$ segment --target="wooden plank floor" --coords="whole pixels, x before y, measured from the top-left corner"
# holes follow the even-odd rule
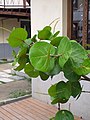
[[[28,98],[15,102],[1,106],[0,107],[0,120],[49,120],[49,118],[53,117],[55,114],[57,110],[55,107],[51,106],[40,101],[33,98]]]

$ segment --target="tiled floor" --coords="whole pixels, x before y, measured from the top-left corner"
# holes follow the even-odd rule
[[[4,64],[0,64],[0,102],[4,100],[8,99],[15,96],[14,95],[13,93],[18,92],[26,92],[30,91],[31,94],[31,82],[27,81],[30,79],[26,78],[28,77],[23,75],[26,75],[22,72],[19,72],[11,69],[14,67],[12,67],[12,63],[6,63]],[[4,83],[6,84],[1,84]]]
[[[11,63],[7,63],[5,64],[0,64],[0,82],[2,82],[6,83],[11,82],[17,80],[22,80],[26,79],[23,72],[21,75],[21,71],[20,73],[19,71],[17,76],[17,72],[16,74],[17,71],[12,70],[13,67],[12,67]]]

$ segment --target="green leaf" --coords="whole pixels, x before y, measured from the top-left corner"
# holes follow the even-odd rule
[[[20,45],[24,42],[23,41],[27,39],[27,31],[25,29],[21,28],[17,28],[13,30],[9,36],[9,38],[7,39],[10,45],[10,46],[15,47],[22,46]]]
[[[64,100],[69,99],[71,95],[71,87],[70,89],[64,81],[60,81],[62,82],[57,83],[56,88],[56,90],[58,98],[60,98]]]
[[[37,35],[36,34],[30,39],[34,42],[37,42],[37,38],[36,40]]]
[[[23,54],[22,55],[18,57],[18,63],[21,64],[22,64],[22,61],[24,64],[24,60],[26,64],[28,60],[28,55],[24,54]]]
[[[51,26],[46,26],[42,29],[44,30],[48,30],[51,31]]]
[[[20,71],[21,70],[25,67],[27,60],[26,56],[25,58],[19,58],[19,66],[16,68],[15,69],[16,71]]]
[[[39,76],[39,71],[35,70],[33,66],[31,64],[27,64],[24,69],[25,73],[31,77],[35,78]]]
[[[12,51],[12,55],[15,59],[17,55],[15,51],[15,50]]]
[[[57,37],[57,36],[60,32],[61,31],[57,31],[53,36],[53,38]]]
[[[55,104],[60,103],[60,98],[54,98],[53,96],[51,104],[54,105]]]
[[[32,38],[29,38],[25,40],[25,42],[27,45],[28,46],[32,43],[33,43],[31,39]]]
[[[19,54],[17,58],[19,59],[17,59],[19,64],[20,65],[16,68],[14,69],[18,71],[19,71],[23,69],[25,66],[28,60],[28,55],[24,54],[20,54],[20,56]],[[21,53],[23,53],[22,50]]]
[[[60,82],[51,86],[48,90],[49,95],[52,97],[52,101],[51,104],[62,103],[66,103],[69,99],[71,95],[71,84],[67,83],[69,82],[66,83],[63,81]]]
[[[60,103],[62,104],[67,102],[69,99],[65,99],[64,97],[64,99],[56,97],[57,98],[54,98],[52,102],[51,103],[51,104],[55,104]]]
[[[90,59],[86,59],[80,66],[81,67],[77,67],[75,68],[74,66],[74,71],[79,75],[86,75],[90,73]]]
[[[54,33],[54,36],[52,33],[52,36],[50,38],[51,41],[57,37],[60,32],[61,31],[56,31],[58,32]]]
[[[56,59],[54,67],[52,71],[50,71],[50,75],[53,77],[55,75],[59,74],[61,72],[59,71],[63,71],[62,70],[59,65],[58,60],[59,59]]]
[[[52,34],[51,31],[51,27],[50,26],[46,26],[43,30],[38,31],[38,38],[41,40],[49,40]]]
[[[72,52],[70,58],[72,62],[73,67],[77,67],[75,66],[79,67],[81,63],[83,63],[85,59],[88,59],[88,55],[87,52],[79,43],[75,42],[71,42],[72,48]]]
[[[80,82],[75,82],[71,83],[72,96],[75,98],[80,94],[81,94],[82,90],[82,88],[80,84]]]
[[[18,57],[17,57],[15,58],[14,59],[14,60],[12,64],[12,66],[15,66],[16,65],[18,61]]]
[[[79,80],[81,76],[75,73],[72,66],[70,59],[65,63],[65,64],[63,68],[64,75],[69,81],[74,82]]]
[[[60,43],[58,47],[58,54],[62,55],[59,57],[59,64],[61,67],[62,69],[65,63],[66,63],[70,56],[72,51],[71,49],[71,45],[70,41],[67,37],[63,37],[65,38],[61,39]]]
[[[25,65],[21,64],[16,68],[13,70],[20,71],[25,67],[23,66]]]
[[[56,95],[56,84],[52,85],[48,90],[48,94],[52,97],[55,97]]]
[[[38,42],[34,44],[31,48],[29,54],[29,58],[31,62],[31,63],[35,68],[37,70],[44,72],[48,72],[52,70],[54,66],[54,64],[55,58],[50,57],[50,55],[54,55],[55,53],[55,48],[50,44],[46,42]]]
[[[48,79],[49,77],[50,76],[45,73],[41,72],[39,72],[40,78],[44,81]]]
[[[53,39],[50,43],[51,44],[54,46],[58,47],[59,44],[61,40],[62,39],[65,37],[57,37]]]
[[[55,118],[55,120],[74,120],[74,116],[73,115],[70,111],[66,110],[61,110],[57,112]]]
[[[25,56],[26,58],[26,54],[28,49],[27,47],[22,47],[18,52],[18,58],[22,57],[21,56]],[[23,57],[23,58],[24,58],[25,57]]]

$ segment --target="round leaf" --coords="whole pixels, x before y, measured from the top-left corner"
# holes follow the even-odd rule
[[[66,103],[68,101],[71,94],[71,87],[70,89],[69,84],[66,84],[66,83],[62,81],[58,83],[51,86],[48,90],[49,95],[52,97],[52,101],[51,104],[62,103]]]
[[[81,94],[82,89],[80,83],[78,82],[74,82],[72,83],[71,84],[72,95],[75,99],[76,96]]]
[[[65,64],[63,68],[64,75],[69,81],[74,82],[79,80],[81,76],[75,73],[74,71],[70,60],[68,60]]]
[[[46,42],[38,42],[34,44],[31,48],[29,54],[29,58],[31,62],[31,63],[35,68],[37,70],[44,72],[48,72],[52,70],[54,66],[54,64],[55,58],[50,57],[50,55],[54,55],[55,53],[55,48],[50,44]]]
[[[69,99],[64,99],[66,98],[62,99],[58,98],[54,98],[52,102],[50,103],[53,104],[62,103],[62,104],[67,102]]]
[[[55,97],[56,95],[56,84],[52,85],[48,90],[48,94],[52,97]]]
[[[26,38],[27,40],[27,31],[25,29],[21,28],[17,28],[13,30],[10,35],[8,39],[7,39],[10,45],[10,46],[15,47],[21,46],[21,45]]]
[[[75,66],[79,67],[81,63],[83,63],[85,59],[88,59],[88,55],[87,52],[79,43],[75,42],[71,42],[72,48],[72,52],[70,58],[72,62],[73,67],[77,67]]]
[[[50,76],[45,73],[41,72],[39,72],[40,78],[44,81],[48,79],[49,77]]]
[[[56,87],[57,97],[63,100],[63,101],[70,98],[71,94],[71,89],[69,89],[67,85],[64,81],[59,81],[61,82],[57,83]]]
[[[20,71],[21,70],[25,67],[27,60],[27,56],[21,56],[18,60],[19,66],[16,68],[15,69],[16,71]]]
[[[70,111],[66,110],[61,110],[57,112],[55,118],[55,120],[74,120],[74,116],[73,115]]]
[[[58,54],[62,55],[59,57],[59,64],[63,69],[64,64],[66,63],[69,58],[72,51],[71,48],[71,44],[70,40],[66,37],[63,38],[63,40],[62,38],[58,47]]]
[[[41,40],[49,40],[51,36],[51,27],[50,26],[46,26],[43,30],[38,31],[38,38]]]
[[[50,43],[51,44],[54,46],[58,47],[58,46],[60,42],[62,38],[63,40],[63,37],[57,37],[53,39]]]
[[[55,64],[53,69],[50,73],[50,74],[53,78],[53,76],[59,74],[61,70],[62,72],[62,69],[60,67],[59,62],[58,64],[58,59],[56,59]]]
[[[75,68],[74,66],[74,71],[79,75],[86,75],[90,73],[90,59],[86,59],[80,66],[81,67],[77,67]]]
[[[31,77],[35,78],[39,76],[39,71],[35,70],[33,66],[31,64],[27,64],[24,69],[25,73]]]

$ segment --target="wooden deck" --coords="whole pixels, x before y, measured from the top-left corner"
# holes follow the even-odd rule
[[[40,101],[30,97],[31,98],[27,98],[19,101],[4,105],[0,106],[0,120],[49,120],[49,118],[53,117],[55,114],[57,110],[55,107],[51,106]],[[75,120],[83,120],[79,118],[75,116]]]
[[[53,117],[55,114],[57,109],[54,107],[44,103],[38,100],[31,98],[28,98],[15,102],[1,106],[0,107],[0,120],[49,120],[49,118]]]

